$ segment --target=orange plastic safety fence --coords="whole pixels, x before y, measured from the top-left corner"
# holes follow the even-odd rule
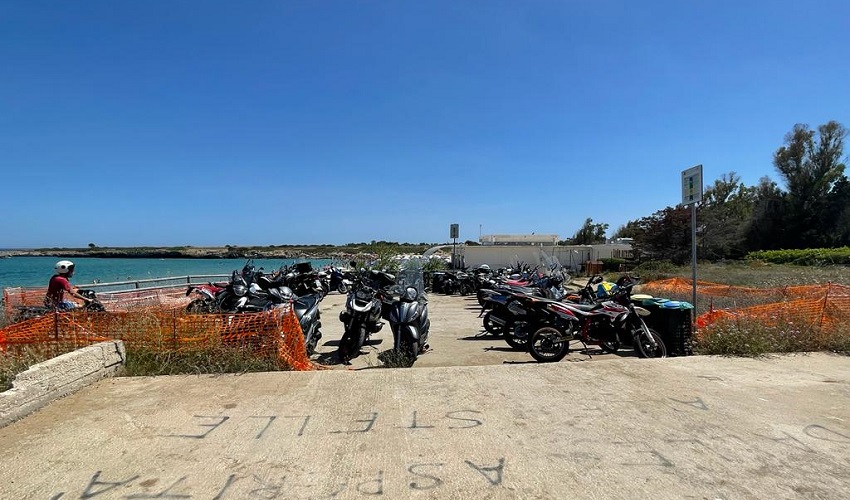
[[[791,316],[799,318],[807,323],[824,327],[831,327],[846,320],[850,315],[850,286],[831,284],[804,285],[775,288],[758,288],[734,286],[697,281],[697,293],[702,296],[717,297],[756,297],[774,301],[768,303],[746,307],[730,309],[712,309],[698,316],[695,321],[696,329],[703,329],[721,318],[755,318],[765,322],[778,321]],[[686,296],[692,292],[692,281],[680,278],[674,278],[667,280],[654,281],[644,285],[642,292],[658,295],[670,294],[680,296]]]
[[[97,295],[98,299],[108,311],[127,311],[173,309],[184,307],[192,300],[185,293],[185,288],[164,288],[162,289],[132,290],[117,292],[102,292]],[[46,292],[46,287],[12,287],[3,289],[3,294],[6,316],[10,318],[14,318],[18,309],[23,307],[42,306]]]
[[[823,284],[765,288],[746,287],[721,284],[697,280],[697,293],[702,296],[719,297],[742,297],[746,296],[753,297],[784,299],[809,298],[822,298],[825,294],[836,295],[850,295],[850,286],[833,284]],[[642,287],[643,292],[661,296],[666,294],[681,295],[689,295],[693,288],[691,280],[680,278],[652,281]]]
[[[29,345],[48,344],[61,350],[70,350],[96,342],[113,339],[122,340],[128,345],[163,351],[222,346],[229,346],[250,349],[260,355],[276,355],[294,370],[310,370],[318,368],[307,356],[302,331],[294,311],[290,306],[265,312],[242,314],[187,314],[182,309],[137,311],[119,311],[92,313],[80,312],[54,312],[0,329],[0,350]]]

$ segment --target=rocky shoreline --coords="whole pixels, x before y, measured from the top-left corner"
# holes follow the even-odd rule
[[[277,258],[290,259],[299,258],[318,259],[343,257],[347,254],[339,252],[327,253],[314,253],[301,251],[285,250],[245,251],[239,250],[206,248],[206,249],[179,250],[175,249],[106,249],[90,250],[68,249],[32,250],[8,250],[0,252],[0,257],[43,257],[47,256],[56,257],[123,258],[181,258],[204,259],[257,258]]]
[[[317,245],[311,246],[238,247],[234,246],[216,247],[160,247],[108,248],[104,247],[84,248],[14,249],[0,250],[0,258],[9,257],[48,257],[131,258],[169,258],[214,259],[249,258],[272,259],[349,259],[356,256],[373,255],[380,250],[372,245],[350,246]],[[420,253],[429,247],[417,245],[399,245],[398,250],[407,253]]]

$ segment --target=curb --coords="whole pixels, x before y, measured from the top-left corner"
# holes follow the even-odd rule
[[[76,391],[100,379],[113,375],[124,365],[126,358],[125,348],[121,340],[97,343],[37,364],[16,376],[12,388],[0,394],[0,427],[3,427],[32,413],[52,402]]]

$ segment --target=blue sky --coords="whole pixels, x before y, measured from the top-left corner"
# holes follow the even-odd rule
[[[461,241],[492,233],[555,233],[569,238],[587,218],[616,227],[681,201],[680,171],[703,163],[706,184],[733,170],[750,186],[766,175],[778,181],[771,157],[796,122],[816,126],[834,119],[850,127],[848,1],[483,1],[266,1],[57,1],[10,0],[0,3],[0,169],[5,212],[0,218],[0,248],[165,245],[205,246],[343,243],[376,240],[419,242],[447,242],[450,223],[459,223]]]

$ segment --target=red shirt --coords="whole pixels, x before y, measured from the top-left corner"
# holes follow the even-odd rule
[[[71,286],[69,280],[65,277],[61,275],[54,275],[50,279],[46,296],[46,301],[56,304],[63,302],[65,292],[71,292]]]

